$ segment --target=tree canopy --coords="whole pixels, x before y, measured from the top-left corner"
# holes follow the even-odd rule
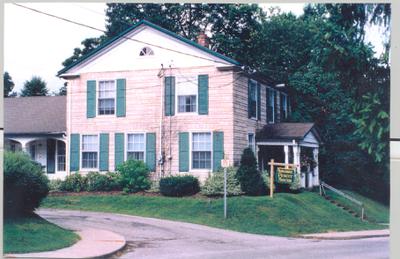
[[[41,77],[37,76],[33,76],[30,80],[26,81],[25,82],[20,94],[21,97],[34,96],[45,96],[48,94],[48,90],[46,84],[46,83]]]
[[[13,81],[11,76],[10,76],[8,72],[4,72],[3,76],[4,88],[4,97],[16,96],[15,95],[16,93],[12,91],[15,85]]]

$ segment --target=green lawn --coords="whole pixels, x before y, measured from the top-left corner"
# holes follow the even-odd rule
[[[200,224],[243,232],[283,236],[294,236],[299,234],[335,231],[346,231],[385,228],[379,225],[361,221],[326,201],[316,193],[306,192],[298,194],[278,193],[272,199],[267,196],[251,197],[244,196],[228,198],[228,220],[223,220],[223,199],[153,197],[137,195],[92,195],[47,197],[42,205],[43,207],[119,213],[187,222]]]
[[[27,216],[27,217],[4,219],[4,253],[24,253],[31,252],[50,251],[70,246],[79,240],[79,236],[73,232],[59,227],[51,223],[36,215]]]

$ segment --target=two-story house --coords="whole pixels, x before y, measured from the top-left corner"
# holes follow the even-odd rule
[[[147,21],[141,21],[118,36],[95,49],[58,73],[59,77],[68,80],[67,109],[67,163],[69,172],[112,171],[124,161],[130,158],[142,160],[146,163],[156,176],[184,173],[189,173],[203,180],[212,172],[219,168],[221,159],[226,158],[238,166],[244,147],[252,147],[258,159],[260,168],[264,167],[269,159],[275,155],[286,162],[300,163],[300,146],[313,148],[315,157],[319,143],[319,138],[312,124],[277,123],[284,121],[290,111],[289,98],[284,89],[278,87],[266,77],[258,74],[245,72],[241,63],[208,49],[205,35],[201,34],[197,43],[184,38]],[[301,179],[303,186],[312,186],[318,184],[318,167],[317,173]],[[269,149],[280,154],[268,152]]]

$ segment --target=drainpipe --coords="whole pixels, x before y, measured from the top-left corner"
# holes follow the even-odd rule
[[[66,140],[67,144],[66,155],[66,168],[67,176],[71,175],[70,174],[70,145],[71,127],[71,117],[72,119],[71,113],[72,107],[71,109],[72,101],[71,95],[72,97],[71,89],[72,89],[71,85],[71,81],[68,81],[67,86],[67,110],[68,114],[67,133]]]
[[[161,69],[158,75],[160,83],[160,116],[159,135],[159,146],[160,144],[159,151],[159,169],[160,167],[159,178],[161,178],[162,177],[164,168],[163,153],[163,135],[162,137],[163,131],[163,120],[164,116],[163,101],[164,98],[163,93],[163,85],[164,71],[163,64],[161,64]]]

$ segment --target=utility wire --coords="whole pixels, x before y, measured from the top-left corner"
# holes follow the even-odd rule
[[[107,33],[106,31],[95,27],[78,22],[65,18],[48,13],[29,7],[15,3],[12,3],[15,5],[32,11],[41,14],[67,22],[84,27],[98,31],[105,33]],[[122,38],[136,42],[151,46],[162,49],[189,56],[209,61],[215,62],[216,63],[227,64],[230,62],[224,62],[208,58],[203,57],[196,55],[168,48],[167,48],[154,44],[131,38],[126,36],[121,36],[121,39]]]

